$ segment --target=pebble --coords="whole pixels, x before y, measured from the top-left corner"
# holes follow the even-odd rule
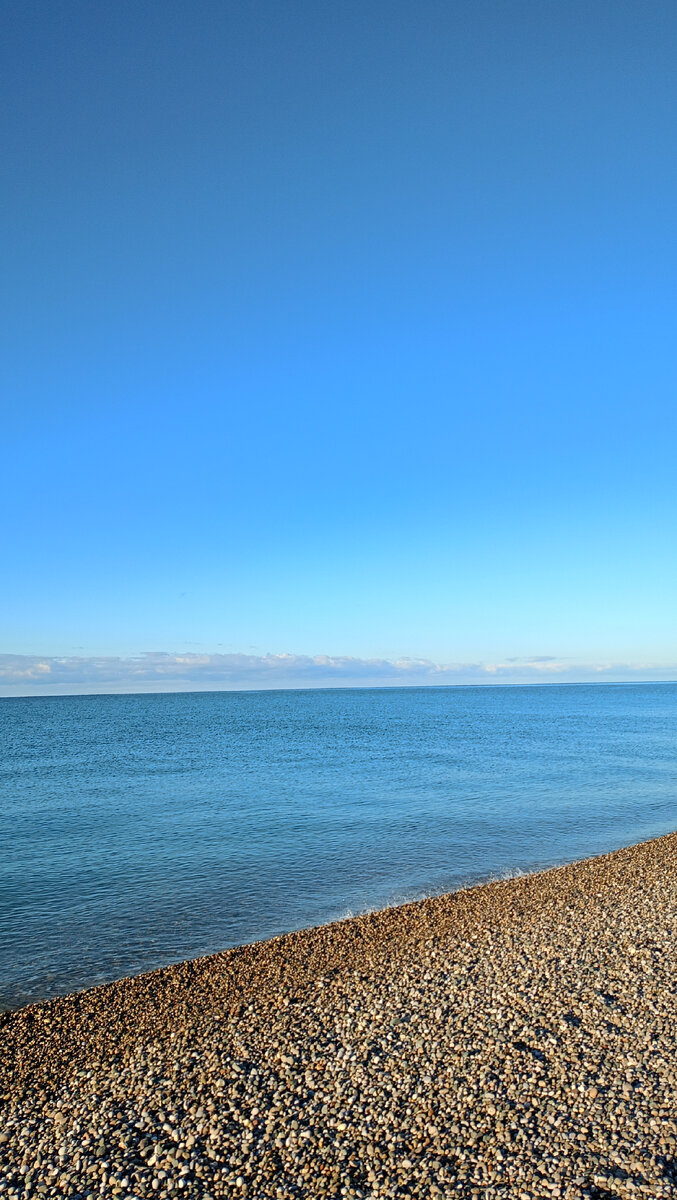
[[[481,1197],[485,1200],[618,1200],[677,1197],[677,988],[674,947],[677,918],[677,834],[533,876],[501,881],[225,952],[0,1016],[0,1195],[10,1197],[147,1197],[374,1200]]]

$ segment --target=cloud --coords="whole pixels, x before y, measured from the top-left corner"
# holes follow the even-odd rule
[[[505,659],[494,663],[469,663],[437,664],[424,658],[370,659],[348,656],[283,654],[199,653],[146,652],[137,656],[49,656],[0,654],[0,696],[90,693],[324,687],[433,685],[561,682],[667,680],[677,678],[677,666],[611,663],[576,664],[547,655]]]
[[[555,656],[547,655],[539,655],[537,656],[529,656],[524,658],[516,657],[511,657],[506,659],[506,663],[540,664],[544,664],[556,662],[557,660]]]

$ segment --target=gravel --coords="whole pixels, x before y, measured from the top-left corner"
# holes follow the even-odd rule
[[[330,1200],[346,1197],[618,1198],[677,1197],[677,991],[674,972],[677,923],[677,834],[529,877],[494,883],[247,946],[5,1014],[0,1019],[0,1197],[233,1197]]]

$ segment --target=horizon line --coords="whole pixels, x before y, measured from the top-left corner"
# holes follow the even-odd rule
[[[106,691],[84,691],[40,693],[0,693],[0,700],[40,700],[69,698],[99,698],[129,696],[153,696],[239,694],[275,694],[283,692],[433,690],[542,688],[675,686],[677,679],[658,679],[628,680],[598,679],[594,680],[546,680],[522,682],[501,682],[497,681],[477,682],[394,684],[333,684],[308,686],[291,684],[285,687],[234,687],[161,689]]]

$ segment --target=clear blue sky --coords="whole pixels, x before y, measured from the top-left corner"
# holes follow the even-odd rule
[[[134,656],[146,651],[426,658],[444,664],[549,656],[567,663],[668,669],[677,662],[675,525],[677,213],[677,7],[671,2],[462,0],[451,2],[149,0],[5,2],[0,114],[3,127],[1,652],[19,655]]]

